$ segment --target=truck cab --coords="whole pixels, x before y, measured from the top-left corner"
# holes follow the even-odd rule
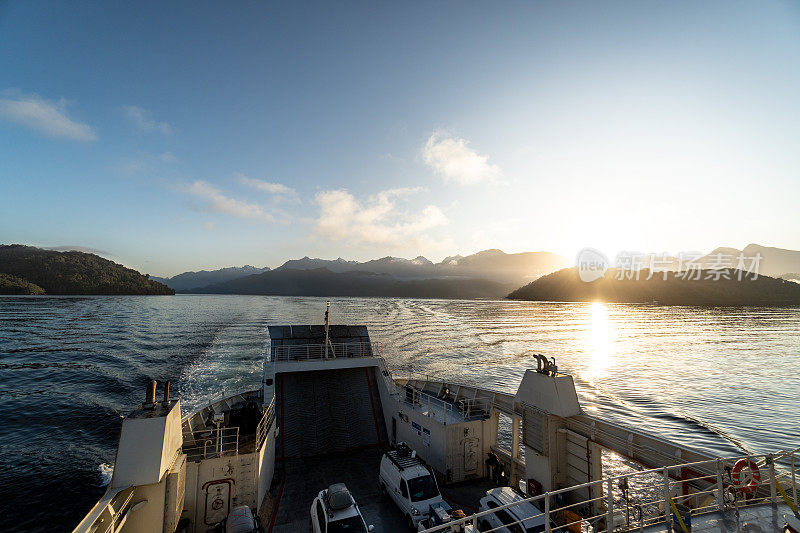
[[[400,443],[396,450],[392,450],[384,454],[381,461],[379,479],[382,492],[390,497],[403,513],[410,528],[416,530],[420,521],[429,517],[432,507],[437,507],[444,502],[433,474],[407,445]]]

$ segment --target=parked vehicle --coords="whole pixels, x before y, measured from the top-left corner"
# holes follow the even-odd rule
[[[487,491],[486,495],[481,499],[479,512],[497,509],[494,513],[488,514],[480,517],[478,525],[480,531],[487,531],[491,530],[498,533],[539,533],[545,531],[546,520],[541,510],[530,502],[526,502],[524,496],[510,487],[499,487]],[[516,502],[522,502],[505,509],[498,508]],[[551,524],[551,528],[555,528],[555,524]]]
[[[367,526],[359,508],[351,493],[343,483],[337,483],[320,492],[312,504],[310,511],[310,524],[312,533],[364,533],[371,532],[375,527],[371,525]]]
[[[407,445],[400,443],[396,450],[388,451],[381,459],[379,479],[382,492],[392,498],[405,517],[410,529],[417,530],[418,523],[432,515],[432,506],[436,507],[443,502],[436,480],[431,472]]]
[[[251,509],[245,505],[234,507],[225,521],[225,533],[260,533],[262,530],[258,521],[257,517],[255,517]]]

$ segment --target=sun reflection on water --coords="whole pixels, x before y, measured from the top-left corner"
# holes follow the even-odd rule
[[[593,302],[588,310],[585,346],[585,350],[588,355],[587,366],[582,373],[583,377],[588,380],[599,378],[605,375],[609,366],[611,365],[614,354],[614,346],[616,334],[615,324],[610,320],[608,306],[602,302]]]

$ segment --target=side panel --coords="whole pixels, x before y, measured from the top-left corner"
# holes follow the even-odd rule
[[[213,504],[213,494],[207,495],[207,489],[208,485],[228,480],[230,487],[230,509],[240,505],[256,508],[258,504],[256,500],[258,492],[258,486],[257,465],[258,457],[256,453],[235,456],[209,459],[204,460],[198,464],[196,481],[193,485],[195,502],[194,523],[196,532],[204,531],[208,520],[213,518],[217,513],[211,512],[211,518],[207,515],[207,496]],[[190,489],[187,485],[187,498]]]
[[[483,428],[484,422],[479,420],[447,426],[447,466],[450,476],[447,482],[457,482],[483,477],[484,465],[485,461],[483,439]]]
[[[274,425],[267,435],[266,441],[259,452],[258,457],[258,486],[257,499],[259,507],[265,496],[269,490],[274,474],[275,452],[275,429]]]

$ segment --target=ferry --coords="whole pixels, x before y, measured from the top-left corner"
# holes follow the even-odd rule
[[[269,325],[270,344],[260,388],[220,398],[196,412],[182,415],[180,400],[172,397],[168,381],[158,399],[155,381],[148,386],[144,401],[123,420],[112,478],[105,494],[74,529],[74,533],[198,533],[423,531],[520,533],[642,531],[699,532],[800,531],[798,508],[800,447],[761,455],[720,457],[588,414],[582,407],[571,376],[559,371],[554,360],[536,355],[537,367],[526,370],[514,395],[460,380],[456,369],[448,376],[401,375],[389,369],[381,343],[371,341],[366,326],[329,324],[327,311],[323,325]],[[608,454],[617,454],[636,467],[610,475],[604,472]],[[412,485],[422,487],[426,507],[415,504],[409,487],[427,474],[432,478]],[[395,469],[382,475],[382,463]]]

